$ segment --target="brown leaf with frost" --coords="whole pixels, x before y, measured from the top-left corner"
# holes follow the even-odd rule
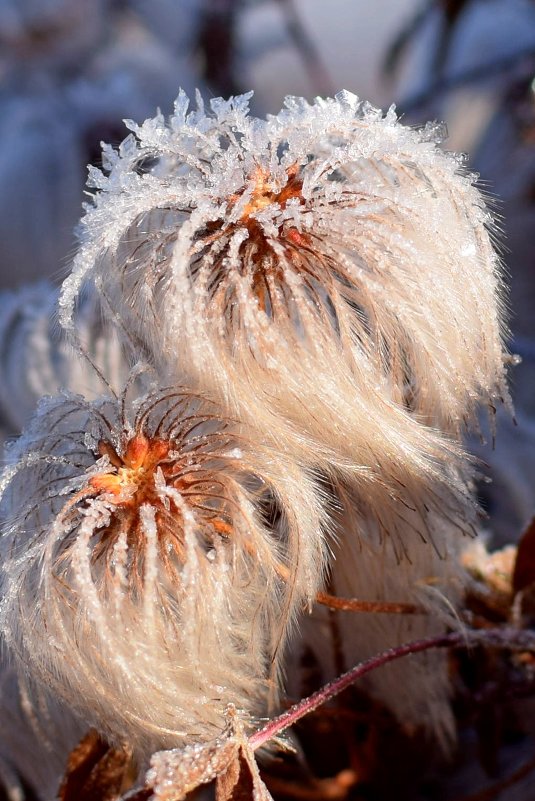
[[[219,774],[216,780],[216,801],[264,801],[272,801],[272,798],[266,786],[261,778],[252,748],[244,741],[238,747],[237,753],[225,771]]]
[[[253,749],[249,743],[241,722],[232,706],[227,711],[228,729],[219,739],[206,743],[197,743],[184,748],[158,752],[154,754],[151,760],[151,767],[146,776],[146,783],[153,793],[151,797],[155,801],[183,801],[187,795],[201,785],[215,780],[216,801],[272,801],[271,796],[260,776]]]
[[[119,749],[110,747],[98,734],[95,730],[91,729],[69,755],[66,771],[57,796],[60,801],[115,801],[132,784],[132,752],[126,747]]]
[[[194,744],[183,749],[174,749],[155,753],[151,759],[151,767],[147,774],[146,779],[148,786],[152,788],[154,801],[182,801],[188,794],[199,786],[213,781],[218,775],[226,770],[236,756],[238,749],[238,744],[233,737],[219,739],[206,744]]]

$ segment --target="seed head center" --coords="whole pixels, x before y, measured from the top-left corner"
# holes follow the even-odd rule
[[[157,470],[161,463],[165,461],[170,449],[169,443],[159,439],[151,439],[142,434],[138,434],[131,438],[126,445],[123,456],[119,456],[111,443],[104,441],[99,442],[99,452],[109,458],[112,469],[107,473],[92,477],[89,482],[91,487],[101,492],[115,496],[117,505],[126,505],[139,504],[150,501],[155,493],[155,479]]]
[[[257,167],[250,176],[250,180],[255,184],[249,200],[245,206],[240,220],[242,224],[248,225],[252,223],[251,217],[258,212],[271,205],[275,204],[284,209],[289,199],[296,198],[302,199],[302,181],[297,178],[298,172],[298,165],[292,165],[287,171],[288,180],[283,188],[279,190],[274,189],[269,170],[263,167]],[[243,194],[244,190],[238,194],[232,196],[231,200],[234,204]]]

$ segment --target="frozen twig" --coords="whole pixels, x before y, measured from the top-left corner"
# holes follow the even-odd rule
[[[364,661],[311,695],[295,704],[287,711],[269,722],[249,738],[249,742],[253,749],[257,749],[273,738],[278,736],[305,716],[336,696],[353,684],[359,678],[391,662],[411,654],[420,653],[431,649],[446,648],[469,647],[476,645],[483,645],[494,648],[531,651],[535,651],[535,633],[507,628],[505,629],[489,629],[485,631],[462,631],[411,642],[383,652]]]

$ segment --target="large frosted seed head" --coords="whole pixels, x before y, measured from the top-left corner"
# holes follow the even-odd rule
[[[46,280],[12,290],[0,292],[0,406],[10,428],[17,433],[28,423],[41,398],[64,389],[85,394],[89,399],[101,394],[107,383],[119,391],[130,373],[130,365],[112,324],[104,320],[98,297],[94,293],[81,299],[77,312],[77,332],[87,358],[83,359],[58,327],[55,312],[59,290]]]
[[[94,280],[126,337],[142,346],[160,366],[194,375],[235,397],[248,386],[239,376],[246,371],[251,394],[280,394],[289,374],[306,394],[314,374],[316,397],[325,394],[376,393],[427,423],[456,434],[481,402],[507,397],[504,376],[502,290],[498,260],[493,247],[494,222],[461,160],[438,149],[439,127],[414,130],[401,125],[392,109],[385,115],[345,91],[333,98],[309,103],[290,97],[281,113],[264,121],[248,116],[248,96],[212,101],[209,113],[198,99],[198,109],[188,113],[188,100],[182,93],[168,122],[160,115],[139,126],[131,124],[133,133],[117,150],[104,149],[104,170],[90,172],[95,194],[81,226],[81,245],[72,274],[63,286],[61,319],[68,328],[79,287],[86,279]],[[228,361],[239,364],[237,382],[229,379]]]

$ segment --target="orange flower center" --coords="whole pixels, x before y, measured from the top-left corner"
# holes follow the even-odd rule
[[[170,446],[168,442],[158,439],[150,439],[141,434],[136,434],[127,444],[124,455],[120,457],[110,443],[103,441],[99,443],[99,454],[108,456],[114,471],[105,474],[92,477],[89,482],[90,486],[99,492],[103,492],[117,497],[117,505],[130,505],[134,503],[138,505],[151,500],[154,493],[154,480],[157,467],[167,458]]]
[[[131,585],[137,592],[144,582],[143,561],[146,544],[146,534],[141,510],[144,505],[150,505],[155,513],[160,561],[174,581],[179,579],[178,566],[185,563],[187,556],[184,541],[184,522],[182,505],[172,495],[167,499],[162,496],[156,481],[159,471],[164,484],[181,495],[185,504],[194,512],[199,543],[209,549],[215,539],[231,540],[234,532],[231,512],[232,500],[226,498],[226,483],[198,465],[198,469],[189,469],[191,453],[182,459],[173,453],[172,441],[149,437],[138,433],[127,442],[123,455],[119,455],[110,441],[100,440],[98,448],[100,455],[109,457],[110,467],[108,472],[91,477],[81,494],[82,498],[101,494],[113,503],[113,514],[109,523],[100,530],[98,541],[93,545],[92,562],[104,560],[110,575],[114,574],[114,545],[122,532],[126,532],[128,547],[133,549],[129,568]]]
[[[250,219],[254,214],[273,204],[277,204],[280,208],[284,209],[289,199],[296,198],[301,198],[302,182],[297,176],[299,171],[298,165],[292,165],[287,171],[288,180],[285,186],[279,191],[274,190],[270,180],[269,170],[260,166],[255,169],[251,176],[254,183],[254,189],[240,219],[240,223],[249,226],[254,225],[254,221]],[[243,191],[230,197],[232,205],[243,195]]]

